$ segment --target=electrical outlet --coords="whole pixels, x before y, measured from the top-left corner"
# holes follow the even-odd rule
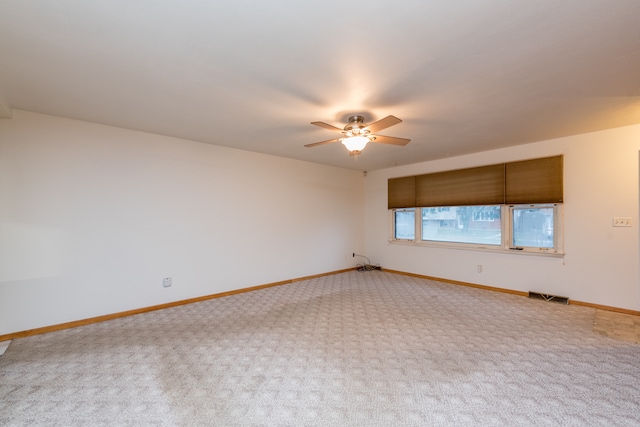
[[[613,227],[631,227],[631,218],[629,217],[613,217]]]
[[[168,287],[172,286],[172,279],[169,277],[163,279],[163,287]]]
[[[483,269],[483,266],[481,265],[477,265],[477,271],[478,273],[482,273]]]

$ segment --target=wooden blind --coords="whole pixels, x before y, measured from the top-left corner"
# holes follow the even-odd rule
[[[415,176],[410,177],[396,178],[388,180],[388,209],[407,208],[416,207]]]
[[[396,208],[512,204],[559,203],[563,202],[563,155],[545,158],[514,162],[407,177],[388,179],[388,209]]]
[[[490,205],[504,203],[504,164],[456,170],[416,176],[416,205],[422,207],[449,206]]]
[[[507,204],[549,203],[556,203],[563,202],[563,156],[550,157],[509,163],[506,164],[506,190],[505,195]]]

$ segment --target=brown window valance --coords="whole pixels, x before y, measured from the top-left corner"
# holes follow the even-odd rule
[[[434,173],[400,178],[388,179],[388,209],[398,208],[511,204],[544,203],[563,203],[563,156],[550,157]]]

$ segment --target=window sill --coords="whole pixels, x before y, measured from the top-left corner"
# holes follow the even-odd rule
[[[565,256],[565,252],[554,252],[542,250],[529,249],[525,248],[521,249],[511,249],[500,246],[496,246],[473,244],[439,242],[419,242],[411,240],[397,240],[393,239],[388,241],[389,244],[411,246],[436,248],[457,250],[489,252],[507,254],[534,256],[561,258]]]

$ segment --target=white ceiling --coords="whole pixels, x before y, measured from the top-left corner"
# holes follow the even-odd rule
[[[252,0],[1,0],[0,5],[0,115],[9,116],[12,108],[44,113],[359,170],[371,170],[640,123],[640,0],[403,0],[397,1],[361,0]],[[379,133],[413,140],[407,147],[370,144],[359,157],[350,157],[340,143],[307,148],[303,145],[338,136],[309,122],[321,120],[342,128],[351,113],[361,113],[369,122],[394,114],[404,122]]]

